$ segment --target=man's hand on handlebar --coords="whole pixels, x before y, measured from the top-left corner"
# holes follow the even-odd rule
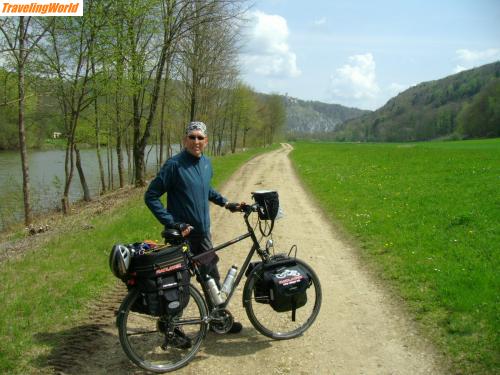
[[[231,202],[227,202],[224,207],[230,211],[233,212],[241,212],[242,210],[246,205],[246,203],[244,202],[239,203]]]

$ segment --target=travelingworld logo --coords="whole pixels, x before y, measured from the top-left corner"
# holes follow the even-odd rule
[[[72,1],[64,0],[60,1],[46,0],[29,1],[29,0],[8,0],[0,2],[0,16],[83,16],[83,0],[70,0]]]

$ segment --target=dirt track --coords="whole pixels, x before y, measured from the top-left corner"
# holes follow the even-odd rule
[[[412,323],[387,292],[360,264],[355,250],[340,240],[317,206],[310,200],[297,179],[287,156],[291,148],[287,144],[281,149],[255,158],[240,169],[220,191],[231,200],[249,200],[251,191],[271,188],[279,191],[281,205],[286,215],[276,223],[273,236],[276,248],[284,252],[296,243],[299,250],[298,256],[313,266],[322,282],[323,304],[319,317],[314,324],[302,337],[287,341],[273,341],[259,334],[250,324],[241,305],[241,285],[230,307],[234,315],[245,326],[241,334],[221,336],[209,333],[201,350],[193,362],[175,373],[182,374],[426,374],[440,374],[446,372],[438,365],[439,359],[429,343],[419,337]],[[101,306],[101,315],[95,324],[81,327],[63,338],[64,346],[49,359],[57,372],[85,374],[139,374],[143,373],[129,362],[121,350],[114,325],[113,311],[120,297],[116,297]],[[212,215],[213,243],[220,243],[245,232],[244,224],[240,217],[213,206]],[[232,263],[241,265],[251,243],[247,240],[221,252],[220,270],[223,276]]]

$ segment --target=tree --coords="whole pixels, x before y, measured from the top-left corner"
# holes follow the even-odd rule
[[[273,94],[269,96],[266,102],[269,109],[269,115],[266,132],[267,136],[266,139],[268,144],[272,144],[274,142],[280,137],[286,121],[286,114],[284,102],[283,98],[277,94]]]
[[[18,115],[19,147],[21,156],[23,183],[23,196],[25,225],[31,225],[33,218],[30,200],[30,192],[29,169],[26,142],[25,115],[25,69],[29,57],[45,34],[52,21],[49,21],[45,26],[37,27],[36,22],[33,21],[34,26],[31,26],[32,17],[28,17],[20,16],[16,24],[16,18],[5,17],[0,24],[0,29],[7,43],[8,49],[15,61],[18,81]]]

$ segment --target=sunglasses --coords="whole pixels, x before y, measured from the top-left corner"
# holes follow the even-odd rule
[[[200,141],[204,140],[205,138],[206,137],[202,136],[189,135],[188,138],[192,140],[196,140],[196,139]]]

